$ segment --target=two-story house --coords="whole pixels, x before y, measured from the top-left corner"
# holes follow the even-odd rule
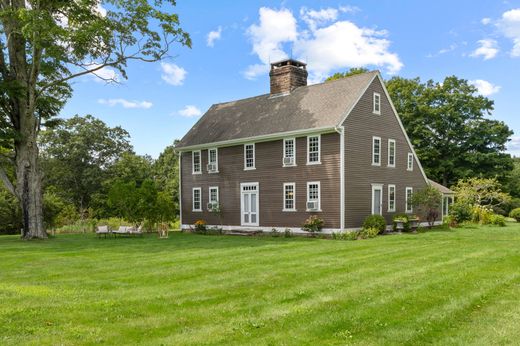
[[[180,206],[182,228],[188,228],[198,220],[204,220],[210,225],[222,226],[225,230],[238,229],[249,230],[256,229],[269,230],[273,228],[299,230],[303,222],[311,215],[317,215],[324,220],[324,231],[341,230],[360,227],[365,217],[371,214],[381,214],[391,223],[391,217],[397,213],[414,213],[410,200],[413,192],[425,187],[429,182],[414,151],[378,71],[361,74],[338,80],[307,86],[307,71],[304,63],[290,59],[271,64],[269,94],[213,105],[181,140],[177,147],[180,154]],[[218,205],[220,213],[211,212]]]

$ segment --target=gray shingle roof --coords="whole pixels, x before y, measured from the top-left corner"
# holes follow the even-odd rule
[[[209,109],[181,140],[176,148],[180,148],[226,141],[300,130],[327,128],[338,126],[348,110],[352,107],[378,72],[373,71],[366,73],[352,76],[334,81],[297,88],[289,94],[284,96],[273,97],[269,94],[230,102],[212,105]]]
[[[455,192],[444,186],[430,179],[428,179],[430,185],[439,191],[444,194],[455,194]]]

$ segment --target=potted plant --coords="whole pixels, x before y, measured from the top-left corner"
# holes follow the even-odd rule
[[[393,221],[395,222],[395,228],[398,232],[402,232],[404,230],[405,226],[405,225],[408,221],[408,218],[404,216],[396,216],[398,217],[394,217]]]
[[[412,232],[416,233],[417,230],[419,226],[419,222],[420,220],[418,216],[414,215],[408,219],[408,220],[410,224],[410,228]]]

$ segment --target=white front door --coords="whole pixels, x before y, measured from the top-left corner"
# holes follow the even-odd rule
[[[241,224],[245,226],[259,226],[259,192],[258,183],[241,183]]]
[[[375,215],[382,215],[382,211],[383,209],[382,205],[383,197],[383,185],[381,184],[372,184],[372,214]]]

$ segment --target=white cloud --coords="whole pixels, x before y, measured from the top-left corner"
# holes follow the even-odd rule
[[[113,69],[109,67],[104,67],[94,72],[92,72],[92,76],[95,81],[100,83],[113,82],[119,82],[121,79],[118,73]],[[94,64],[90,66],[89,65],[88,69],[93,69],[98,67],[101,65]]]
[[[98,103],[110,106],[111,107],[118,105],[122,106],[123,108],[132,109],[148,109],[152,107],[153,105],[152,103],[148,101],[144,101],[128,100],[120,98],[116,98],[118,99],[100,99],[99,98]]]
[[[487,25],[491,23],[491,18],[485,17],[486,18],[482,18],[481,22],[483,25]]]
[[[207,36],[207,46],[212,47],[214,46],[215,41],[220,40],[222,31],[222,27],[220,26],[214,31],[210,31]]]
[[[497,55],[499,51],[497,43],[497,41],[493,39],[483,39],[478,41],[479,47],[470,54],[470,56],[475,57],[483,56],[484,60],[488,60],[493,58]]]
[[[283,48],[284,43],[296,41],[298,33],[296,20],[290,10],[284,9],[277,11],[263,6],[259,11],[259,24],[253,24],[247,30],[247,34],[252,42],[253,46],[253,53],[256,54],[262,63],[267,66],[270,62],[284,59],[288,57]],[[249,73],[244,74],[249,78],[255,78],[261,69],[250,66],[248,69]]]
[[[498,21],[497,25],[500,30],[504,36],[513,40],[513,47],[510,53],[512,57],[520,57],[520,8],[507,11],[503,13],[501,19]]]
[[[296,57],[309,63],[310,82],[320,82],[334,70],[372,65],[384,68],[391,74],[397,73],[403,65],[397,54],[389,51],[390,42],[387,38],[388,34],[385,30],[377,30],[369,28],[359,27],[351,21],[343,20],[338,20],[341,13],[357,11],[353,8],[329,8],[318,10],[309,9],[304,7],[300,11],[300,16],[306,28],[298,30],[298,23],[292,12],[287,9],[276,10],[263,7],[259,10],[259,23],[251,25],[247,32],[253,44],[253,51],[258,57],[261,63],[249,66],[244,73],[245,78],[252,79],[269,71],[269,62],[283,59],[288,57],[284,50],[284,44],[291,44]]]
[[[187,72],[184,68],[177,66],[179,65],[163,62],[161,62],[161,68],[163,73],[160,77],[169,84],[176,86],[179,86],[183,84],[185,77],[186,79]]]
[[[479,79],[475,80],[472,80],[468,82],[473,85],[477,88],[479,93],[483,96],[487,96],[486,97],[499,92],[501,88],[500,86],[496,85],[493,84],[485,80]]]
[[[197,107],[193,105],[186,105],[184,108],[178,111],[178,114],[185,117],[197,117],[201,115],[202,115],[202,111]]]

